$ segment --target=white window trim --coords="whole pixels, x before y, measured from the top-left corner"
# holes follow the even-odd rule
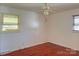
[[[79,16],[79,15],[74,15],[73,18],[73,31],[78,31],[79,33],[79,30],[74,29],[75,26],[79,26],[79,24],[75,24],[74,21],[75,23],[75,17],[78,16]]]
[[[1,14],[0,25],[0,32],[18,32],[19,30],[19,24],[20,24],[19,20],[19,16],[15,14],[7,13],[0,13]],[[11,24],[14,25],[18,25],[18,29],[14,30],[10,29],[12,30],[2,31],[2,26],[5,25],[9,25],[7,24],[3,24],[3,17],[5,14],[10,15],[14,15],[18,17],[18,24]]]

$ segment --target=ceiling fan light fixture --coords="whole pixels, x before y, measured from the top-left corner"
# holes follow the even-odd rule
[[[44,11],[42,11],[43,15],[48,16],[49,15],[51,10],[47,3],[46,2],[42,10]]]
[[[49,16],[49,11],[48,10],[44,10],[43,13],[43,14],[47,16],[48,14]]]

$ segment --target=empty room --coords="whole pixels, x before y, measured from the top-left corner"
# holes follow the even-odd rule
[[[79,3],[0,3],[0,56],[79,56]]]

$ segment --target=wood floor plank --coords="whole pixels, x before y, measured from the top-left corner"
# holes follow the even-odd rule
[[[72,49],[68,48],[58,45],[48,42],[43,44],[42,44],[28,48],[23,49],[15,51],[12,52],[4,55],[5,56],[79,56],[79,51],[76,51]]]

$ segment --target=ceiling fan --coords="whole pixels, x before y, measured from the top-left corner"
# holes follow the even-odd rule
[[[55,12],[54,8],[52,9],[53,8],[49,6],[48,3],[44,3],[44,5],[41,10],[41,12],[44,16],[48,16],[52,14],[55,14]]]
[[[40,11],[42,14],[46,22],[48,18],[50,15],[57,13],[56,12],[53,7],[53,10],[52,7],[49,6],[48,3],[44,3],[44,5],[41,9]]]

